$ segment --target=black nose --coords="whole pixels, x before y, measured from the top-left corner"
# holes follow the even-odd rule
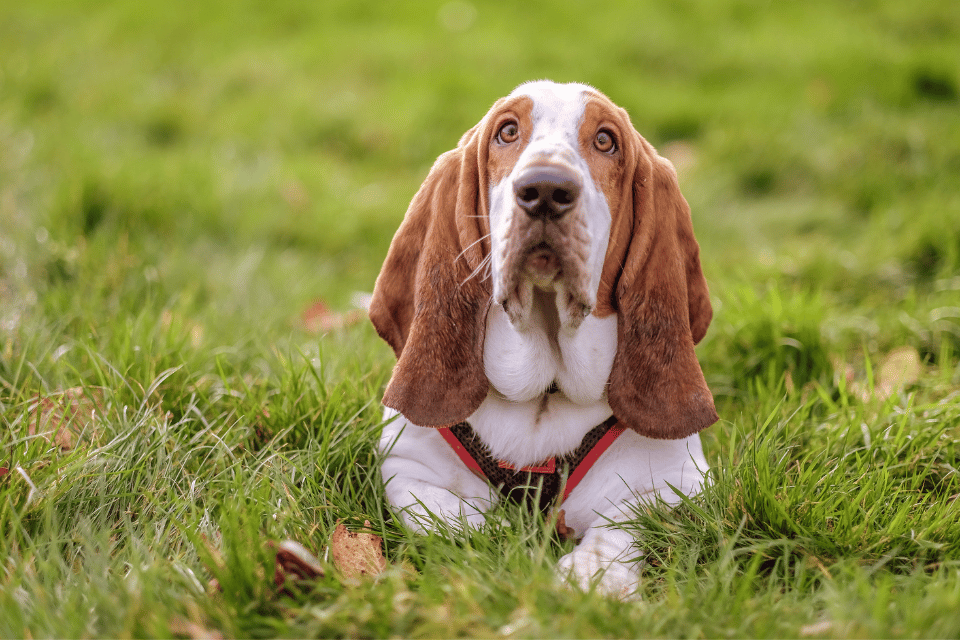
[[[513,185],[517,204],[531,217],[555,220],[561,218],[576,205],[581,189],[581,184],[577,176],[569,171],[553,166],[534,166],[523,171],[515,180]]]

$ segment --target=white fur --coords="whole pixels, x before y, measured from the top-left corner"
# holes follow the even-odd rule
[[[533,307],[528,321],[514,327],[502,307],[493,304],[487,316],[483,363],[492,390],[468,421],[495,457],[523,467],[576,449],[586,433],[611,415],[605,389],[616,350],[617,316],[600,319],[591,315],[575,325],[564,318],[562,304],[556,310],[560,325],[555,335],[549,335],[542,299],[561,298],[562,291],[547,291]],[[617,597],[627,597],[638,588],[640,552],[631,533],[610,525],[629,519],[642,502],[661,498],[672,504],[680,501],[669,485],[690,496],[699,491],[707,467],[697,434],[681,440],[653,440],[626,430],[603,455],[563,504],[566,524],[584,539],[558,563],[558,575],[587,588],[592,586]],[[480,526],[486,512],[498,499],[496,491],[469,470],[434,429],[416,427],[390,409],[384,415],[397,418],[385,426],[379,447],[387,454],[382,469],[388,499],[409,526],[429,530],[431,514],[455,525]],[[513,93],[528,95],[534,100],[534,131],[512,174],[490,190],[490,217],[495,301],[503,248],[513,206],[512,179],[526,163],[548,159],[574,168],[584,179],[582,196],[590,242],[587,264],[595,299],[612,221],[604,193],[592,182],[585,159],[578,154],[577,132],[583,117],[585,86],[538,82],[522,85]],[[560,392],[544,394],[555,381]]]
[[[492,305],[487,318],[487,329],[484,347],[484,365],[488,380],[493,388],[479,408],[468,420],[495,457],[519,466],[531,465],[552,456],[565,454],[576,448],[588,431],[608,418],[612,413],[605,396],[605,384],[609,376],[616,347],[616,316],[610,316],[604,319],[588,316],[577,331],[569,335],[560,331],[558,350],[553,347],[542,326],[536,324],[528,331],[520,332],[512,326],[502,308]],[[543,395],[553,380],[557,383],[561,393]],[[523,428],[507,428],[506,425],[523,425]]]

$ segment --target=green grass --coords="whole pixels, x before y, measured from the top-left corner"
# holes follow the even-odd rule
[[[150,3],[37,2],[0,5],[0,469],[0,637],[193,636],[206,628],[227,636],[820,637],[944,637],[960,635],[960,267],[960,69],[960,13],[953,1],[756,3],[731,0],[661,3],[568,2],[488,3]],[[317,299],[345,311],[354,291],[369,291],[404,209],[434,159],[517,83],[539,77],[590,82],[628,109],[637,128],[676,163],[691,207],[716,314],[698,354],[723,419],[702,435],[712,468],[709,488],[680,507],[643,510],[629,525],[646,551],[641,603],[619,603],[555,586],[550,568],[566,548],[540,518],[502,506],[483,531],[415,537],[388,512],[378,472],[379,396],[394,359],[366,322],[318,335],[305,330],[301,314]],[[350,582],[331,572],[303,593],[277,594],[268,542],[292,537],[323,556],[337,521],[369,522],[384,539],[389,568],[377,582]],[[903,346],[920,356],[920,374],[890,394],[888,354]],[[70,450],[35,432],[61,418],[76,432]]]

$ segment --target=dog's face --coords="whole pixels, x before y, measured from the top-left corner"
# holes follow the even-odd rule
[[[486,317],[491,304],[502,305],[514,327],[521,332],[538,320],[532,312],[537,290],[553,293],[560,325],[574,332],[588,314],[617,318],[616,350],[606,388],[610,406],[622,423],[649,437],[680,438],[703,429],[718,418],[693,349],[708,328],[712,311],[687,204],[681,195],[674,170],[634,129],[626,112],[596,90],[580,84],[560,85],[547,81],[525,84],[495,103],[482,120],[462,137],[457,148],[440,156],[412,202],[393,242],[375,287],[369,315],[379,333],[393,348],[399,359],[382,401],[419,426],[446,426],[464,420],[478,408],[491,389],[483,364]]]
[[[487,116],[491,121],[488,154],[490,253],[494,303],[503,305],[512,323],[521,329],[529,322],[534,288],[556,293],[560,323],[575,329],[586,315],[594,310],[611,227],[612,212],[619,212],[625,164],[623,148],[626,133],[620,115],[607,100],[588,87],[579,84],[559,85],[548,82],[523,84]]]

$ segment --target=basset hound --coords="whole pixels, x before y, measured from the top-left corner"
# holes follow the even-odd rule
[[[699,492],[707,466],[697,433],[719,419],[694,350],[711,321],[712,311],[688,204],[680,193],[675,169],[634,129],[625,111],[591,86],[539,81],[522,85],[494,104],[480,122],[463,135],[456,148],[440,156],[412,201],[387,253],[370,305],[370,317],[379,335],[392,347],[398,359],[383,397],[387,422],[380,441],[387,498],[407,525],[425,531],[435,516],[455,526],[482,526],[487,511],[502,498],[562,508],[566,525],[583,539],[558,562],[559,577],[618,596],[629,596],[640,584],[635,537],[616,525],[656,496],[669,503]]]

